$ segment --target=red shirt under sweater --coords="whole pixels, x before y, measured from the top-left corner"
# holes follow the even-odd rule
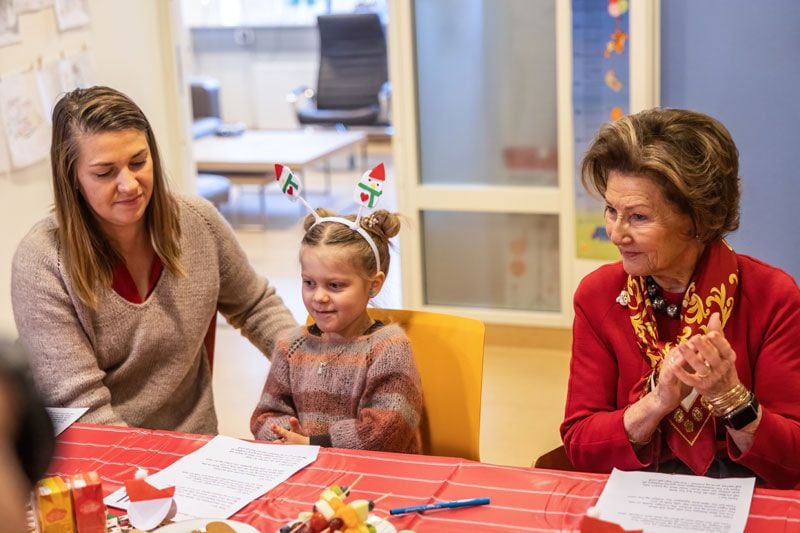
[[[123,298],[131,303],[140,304],[144,302],[154,290],[159,279],[163,271],[163,263],[158,255],[154,255],[148,282],[147,294],[143,300],[130,273],[124,263],[120,261],[112,268],[112,289]],[[214,315],[210,324],[204,340],[204,344],[211,366],[213,367],[216,321],[216,315]]]

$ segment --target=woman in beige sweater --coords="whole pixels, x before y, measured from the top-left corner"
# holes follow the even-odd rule
[[[22,342],[30,355],[34,378],[48,406],[89,407],[81,421],[214,434],[217,428],[211,387],[210,356],[213,346],[213,322],[218,310],[266,355],[271,353],[276,335],[296,323],[269,283],[254,272],[230,227],[207,201],[170,194],[152,129],[140,108],[124,94],[106,87],[73,90],[58,101],[54,109],[51,153],[55,213],[36,224],[18,247],[12,267],[12,298],[15,320]]]

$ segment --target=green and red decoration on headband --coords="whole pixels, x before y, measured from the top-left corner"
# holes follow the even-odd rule
[[[333,222],[345,225],[361,235],[369,245],[375,257],[376,268],[380,273],[380,255],[376,243],[366,230],[361,227],[362,211],[365,207],[369,209],[376,207],[383,193],[382,189],[386,179],[384,163],[379,164],[363,174],[355,189],[355,200],[360,205],[354,221],[349,220],[341,216],[321,217],[306,201],[301,194],[303,188],[299,177],[293,173],[289,167],[279,164],[275,164],[275,172],[276,178],[284,195],[294,202],[299,200],[314,217],[315,221],[312,227],[323,222]]]
[[[302,185],[298,177],[293,173],[289,167],[279,164],[275,164],[275,171],[276,179],[280,185],[281,191],[294,201],[299,197],[302,191]]]
[[[363,208],[372,209],[377,206],[383,193],[383,186],[386,181],[386,173],[384,164],[382,162],[377,165],[362,175],[355,188],[354,199],[360,207],[356,216],[355,225],[359,224]],[[302,196],[303,186],[299,176],[292,172],[289,167],[281,164],[275,164],[275,174],[282,193],[293,202],[299,201],[304,204],[308,211],[316,216],[316,212],[305,200]]]
[[[354,191],[354,198],[357,203],[363,207],[372,208],[376,207],[383,192],[382,189],[386,179],[384,163],[380,163],[369,171],[363,174]]]

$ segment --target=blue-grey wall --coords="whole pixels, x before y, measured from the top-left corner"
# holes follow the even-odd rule
[[[740,151],[740,172],[743,184],[740,229],[728,239],[737,251],[755,256],[781,268],[800,280],[800,174],[797,167],[800,160],[800,0],[668,0],[661,3],[661,102],[662,106],[690,108],[715,116],[729,128]]]

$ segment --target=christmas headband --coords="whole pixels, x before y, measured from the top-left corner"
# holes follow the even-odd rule
[[[354,199],[360,205],[354,221],[341,217],[322,217],[310,206],[302,195],[303,187],[301,180],[289,167],[279,164],[275,164],[275,171],[276,179],[279,183],[282,193],[293,202],[299,201],[304,205],[308,212],[314,216],[315,220],[309,230],[320,223],[333,222],[344,225],[361,235],[371,248],[376,261],[376,269],[379,274],[381,267],[379,251],[375,242],[368,232],[361,227],[360,222],[363,208],[372,209],[376,207],[383,192],[382,187],[386,179],[384,163],[380,163],[362,175],[354,190]],[[371,228],[375,219],[369,219],[368,223]]]

